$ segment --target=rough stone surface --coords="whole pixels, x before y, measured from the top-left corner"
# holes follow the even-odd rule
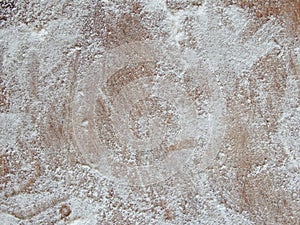
[[[168,224],[300,224],[300,20],[300,0],[219,0],[215,1],[203,0],[101,0],[61,0],[0,0],[0,218],[1,224]]]

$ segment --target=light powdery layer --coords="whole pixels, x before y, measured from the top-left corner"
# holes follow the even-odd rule
[[[5,224],[298,224],[300,212],[299,193],[300,112],[299,103],[300,96],[299,1],[230,1],[178,0],[154,1],[141,0],[119,1],[21,1],[5,0],[0,2],[0,176],[0,219]]]

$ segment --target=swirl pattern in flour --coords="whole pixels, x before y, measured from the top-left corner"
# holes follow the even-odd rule
[[[147,42],[135,42],[118,47],[110,51],[102,58],[87,69],[83,79],[78,82],[73,107],[73,125],[76,144],[85,162],[109,179],[122,184],[143,186],[163,181],[181,169],[184,164],[189,162],[191,156],[198,158],[203,169],[212,161],[217,151],[217,147],[222,135],[222,128],[221,121],[224,109],[223,99],[211,73],[199,63],[192,63],[189,58],[193,57],[193,62],[197,61],[196,55],[183,53],[171,47],[164,47],[159,41],[151,41]]]

